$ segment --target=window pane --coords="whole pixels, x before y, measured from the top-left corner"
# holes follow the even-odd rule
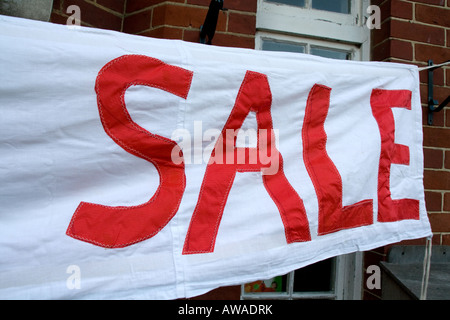
[[[320,10],[330,11],[335,12],[349,14],[350,12],[351,4],[350,6],[351,2],[350,0],[332,0],[334,1],[326,0],[312,0],[312,8]]]
[[[305,53],[305,45],[298,44],[285,42],[281,42],[268,40],[263,40],[262,50],[271,51],[283,51],[290,52]]]
[[[307,292],[330,291],[334,290],[332,286],[334,259],[330,258],[305,267],[300,269],[296,270],[294,276],[294,283],[293,292]]]
[[[257,293],[272,292],[270,293],[277,292],[286,292],[287,279],[287,275],[282,276],[278,276],[271,279],[261,280],[255,281],[244,285],[244,293]]]
[[[350,60],[352,55],[348,52],[329,48],[317,47],[311,47],[311,54],[327,58],[337,59],[344,60]]]
[[[302,7],[306,6],[305,5],[305,0],[268,0],[268,2],[272,2],[284,4],[295,6]]]

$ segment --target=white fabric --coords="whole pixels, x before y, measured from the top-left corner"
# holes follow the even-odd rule
[[[431,236],[431,232],[425,208],[423,182],[422,127],[418,72],[415,66],[390,63],[338,61],[300,54],[266,52],[243,49],[217,47],[171,40],[160,40],[88,28],[70,29],[65,26],[0,16],[0,299],[171,299],[199,295],[217,287],[273,277],[332,256],[371,249],[402,240]],[[278,147],[283,157],[286,177],[303,200],[310,225],[312,242],[287,244],[281,219],[276,206],[265,189],[259,173],[238,173],[226,204],[213,253],[182,255],[183,244],[206,168],[206,161],[193,161],[197,150],[192,147],[192,161],[186,165],[186,189],[177,214],[155,237],[121,249],[106,249],[68,237],[65,233],[74,212],[81,201],[114,206],[143,204],[152,196],[159,183],[157,171],[150,163],[126,152],[106,135],[99,117],[94,86],[99,71],[107,62],[126,54],[146,55],[195,72],[188,98],[183,100],[154,88],[135,86],[126,92],[127,107],[134,121],[151,132],[169,138],[179,129],[187,129],[193,138],[195,129],[201,135],[211,129],[222,130],[233,105],[247,69],[268,75],[273,98],[272,110],[273,124],[278,133]],[[341,231],[322,236],[317,235],[317,196],[303,161],[301,132],[308,93],[315,82],[332,87],[331,106],[325,125],[328,138],[327,151],[343,178],[343,206],[366,199],[374,199],[374,221],[372,225]],[[370,94],[373,88],[412,90],[412,110],[393,109],[396,127],[395,141],[410,147],[410,165],[391,165],[391,197],[420,199],[420,219],[379,224],[376,219],[377,179],[380,150],[380,133],[370,107]],[[72,288],[68,283],[72,274],[69,266],[76,266],[80,272],[80,288]],[[256,128],[256,120],[248,118],[244,126]],[[204,138],[202,152],[211,145],[211,140]]]

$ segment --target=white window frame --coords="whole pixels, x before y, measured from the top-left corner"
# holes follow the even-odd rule
[[[292,36],[307,39],[313,39],[313,41],[328,41],[338,44],[346,44],[358,48],[360,52],[360,58],[356,60],[370,60],[370,31],[366,25],[366,20],[368,16],[366,9],[370,4],[370,0],[352,0],[351,5],[351,13],[347,14],[311,9],[310,0],[306,0],[306,7],[304,8],[287,5],[271,2],[268,0],[258,0],[256,20],[256,49],[259,49],[261,34],[272,34]]]
[[[351,60],[364,60],[361,48],[358,45],[319,39],[308,38],[300,35],[296,36],[284,34],[279,34],[272,32],[262,31],[258,31],[255,38],[255,49],[262,50],[262,45],[265,40],[285,42],[286,43],[291,43],[299,45],[304,45],[306,48],[305,53],[309,54],[311,46],[320,47],[334,49],[342,51],[349,52],[351,56]]]

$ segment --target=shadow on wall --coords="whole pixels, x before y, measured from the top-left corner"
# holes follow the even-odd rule
[[[52,11],[53,4],[53,0],[35,0],[31,1],[17,0],[0,0],[0,14],[10,16],[19,17],[36,20],[44,21],[48,22]]]

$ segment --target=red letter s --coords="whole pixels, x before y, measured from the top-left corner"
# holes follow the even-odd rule
[[[166,64],[159,60],[149,57],[138,55],[126,55],[113,60],[103,67],[97,76],[96,87],[100,117],[105,131],[116,143],[129,153],[146,160],[154,164],[160,176],[160,185],[151,199],[147,202],[138,206],[122,207],[113,207],[96,204],[81,202],[74,214],[66,233],[71,237],[103,247],[114,248],[124,247],[149,238],[157,234],[172,218],[176,214],[185,189],[185,180],[184,163],[174,164],[171,159],[172,150],[177,144],[173,141],[158,135],[152,134],[133,122],[126,109],[124,98],[125,91],[132,85],[143,85],[157,88],[186,99],[190,88],[193,72],[181,68]]]

